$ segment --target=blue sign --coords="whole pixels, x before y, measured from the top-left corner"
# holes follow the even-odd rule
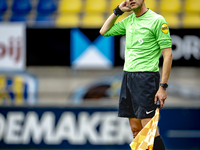
[[[128,119],[117,118],[117,109],[113,108],[48,108],[3,108],[3,106],[0,110],[0,142],[1,148],[41,148],[49,149],[47,148],[64,149],[130,149],[129,144],[132,140],[132,134],[129,126]]]
[[[113,107],[109,108],[104,107],[100,108],[84,107],[85,108],[77,107],[56,108],[26,107],[0,107],[0,144],[1,148],[16,149],[36,148],[55,149],[83,149],[87,150],[96,149],[108,149],[112,150],[121,149],[128,150],[130,149],[129,145],[133,139],[128,119],[124,118],[117,118],[117,109]],[[200,121],[198,118],[200,114],[200,109],[190,109],[174,108],[172,109],[161,109],[160,114],[159,126],[160,132],[166,147],[166,149],[189,149],[191,150],[200,149]]]
[[[114,64],[114,38],[112,37],[104,37],[100,35],[96,38],[94,42],[91,42],[86,35],[85,35],[78,29],[72,29],[70,33],[70,42],[71,48],[70,46],[71,61],[70,59],[71,66],[77,69],[87,68],[94,69],[102,69],[111,68]]]

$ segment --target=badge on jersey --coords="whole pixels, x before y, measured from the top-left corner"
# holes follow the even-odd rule
[[[141,44],[143,43],[143,39],[141,38],[137,41]]]
[[[168,33],[169,32],[169,28],[167,24],[165,23],[164,22],[161,26],[161,31],[164,33]]]

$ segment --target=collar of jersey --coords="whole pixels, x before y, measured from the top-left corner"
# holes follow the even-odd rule
[[[148,10],[138,17],[136,15],[136,18],[143,18],[141,17],[145,16],[145,13],[146,15],[149,10],[149,8],[147,8]]]

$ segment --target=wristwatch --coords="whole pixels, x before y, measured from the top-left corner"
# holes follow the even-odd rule
[[[167,83],[160,83],[160,87],[161,86],[165,89],[167,89],[168,85]]]

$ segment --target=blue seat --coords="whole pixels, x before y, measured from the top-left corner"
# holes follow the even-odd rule
[[[3,14],[7,9],[7,5],[6,0],[0,0],[0,14]]]
[[[57,9],[55,2],[55,0],[39,0],[37,7],[37,11],[41,14],[43,13],[44,14],[49,14],[53,12]]]
[[[47,26],[45,27],[53,26],[55,23],[55,19],[50,15],[38,15],[35,20],[35,26],[44,26],[42,27]]]
[[[18,14],[13,14],[10,19],[11,22],[26,22],[28,19],[26,15],[21,15],[23,14],[17,15]]]
[[[31,0],[14,0],[12,7],[12,11],[15,13],[22,14],[23,13],[24,14],[30,12],[30,11],[32,7],[30,1]]]

